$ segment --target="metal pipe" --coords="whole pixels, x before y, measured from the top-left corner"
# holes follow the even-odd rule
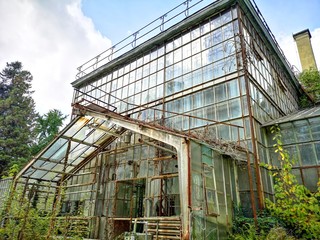
[[[172,160],[177,160],[177,156],[175,155],[171,155],[167,156],[157,157],[150,160],[151,161],[158,161],[167,160],[174,159]]]
[[[54,173],[67,175],[76,176],[84,175],[95,174],[95,173],[91,172],[79,173],[81,174],[77,173],[77,174],[72,173],[68,173],[64,171],[59,171],[51,169],[50,171],[50,169],[42,168],[31,166],[32,169],[45,171],[49,172],[53,172]]]
[[[39,157],[38,160],[41,160],[47,162],[54,163],[58,165],[58,164],[62,164],[63,163],[59,161],[64,159],[63,158],[57,161],[54,161],[49,158]],[[70,163],[67,163],[67,166],[69,166],[73,167],[78,166]]]
[[[64,188],[78,187],[83,186],[87,186],[92,185],[96,183],[94,180],[93,182],[85,183],[78,184],[68,185],[64,186]]]
[[[171,153],[175,155],[176,153],[176,152],[171,150],[164,147],[162,147],[156,144],[152,143],[148,141],[142,140],[144,139],[139,138],[138,141],[141,143],[147,144],[148,145],[153,146],[160,149]]]
[[[28,183],[28,185],[33,185],[42,187],[53,188],[57,188],[57,186],[55,186],[49,185],[51,186],[47,185],[38,183]],[[25,184],[24,183],[26,182],[21,181],[17,181],[17,183]]]
[[[171,173],[173,174],[168,174],[156,176],[151,177],[150,179],[152,180],[159,179],[163,179],[177,177],[179,176],[179,173]]]
[[[90,192],[96,192],[96,190],[81,190],[83,191],[69,192],[64,193],[64,195],[76,194]]]

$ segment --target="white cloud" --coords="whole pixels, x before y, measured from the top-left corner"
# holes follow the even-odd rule
[[[299,58],[299,56],[295,41],[294,40],[292,35],[280,35],[277,39],[278,42],[286,57],[291,64],[298,68],[299,71],[301,71],[301,64]],[[320,71],[320,28],[318,28],[311,31],[310,32],[312,37],[311,40],[313,50],[318,68]]]
[[[43,114],[49,110],[54,108],[62,110],[66,114],[70,114],[71,110],[70,104],[71,104],[73,90],[70,83],[75,80],[76,68],[80,65],[104,50],[111,46],[111,41],[99,33],[95,28],[93,23],[90,18],[84,16],[81,10],[81,0],[66,0],[62,1],[50,0],[35,0],[31,1],[25,0],[11,0],[9,1],[0,1],[0,17],[1,15],[0,28],[2,33],[0,39],[0,68],[3,69],[6,62],[17,61],[21,61],[25,69],[30,71],[34,77],[33,84],[33,88],[35,92],[33,96],[36,102],[37,111]]]
[[[312,35],[311,41],[315,57],[318,69],[319,71],[320,69],[320,28],[317,28],[311,32],[311,37]]]

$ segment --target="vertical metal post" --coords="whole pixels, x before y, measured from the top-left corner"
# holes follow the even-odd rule
[[[11,205],[13,201],[18,181],[18,179],[14,179],[12,185],[12,187],[10,187],[10,192],[9,197],[6,204],[5,210],[5,214],[6,214],[10,215]],[[6,217],[4,221],[4,225],[6,221]]]
[[[56,217],[58,210],[59,202],[60,204],[62,200],[62,196],[61,196],[63,189],[63,185],[65,178],[66,174],[65,174],[67,166],[68,158],[69,153],[71,145],[71,140],[69,140],[65,156],[65,159],[63,169],[63,173],[61,177],[57,191],[57,196],[56,194],[55,200],[53,204],[52,215],[51,217],[49,229],[47,233],[46,240],[50,240],[51,238],[51,234],[54,228],[55,224]]]
[[[243,27],[240,16],[241,14],[239,6],[237,6],[238,17],[239,25],[239,29],[240,35],[239,35],[242,53],[242,57],[244,73],[245,82],[246,90],[246,96],[250,122],[250,127],[252,142],[255,142],[254,133],[251,132],[254,131],[253,126],[252,118],[251,103],[249,89],[249,82],[247,68],[247,63],[246,48],[244,40],[243,31],[242,29]],[[246,153],[247,155],[247,166],[249,182],[250,192],[251,205],[256,226],[257,226],[257,213],[255,203],[255,199],[253,189],[253,180],[251,170],[251,162],[249,150],[247,149]]]
[[[100,189],[102,178],[101,180],[102,172],[102,157],[100,152],[96,157],[96,160],[94,168],[94,176],[92,181],[91,192],[91,203],[93,200],[93,194],[95,194],[94,201],[94,209],[90,208],[93,213],[91,212],[89,216],[93,217],[88,220],[89,225],[92,225],[90,233],[91,237],[96,238],[98,238],[99,232],[97,229],[99,229],[98,227],[100,223],[98,213],[99,212],[97,206],[98,208],[99,194]],[[96,191],[94,191],[94,187],[95,183],[97,185],[96,187]],[[96,225],[95,228],[92,226]],[[91,172],[91,167],[89,169]],[[99,168],[99,171],[96,170]],[[100,162],[99,160],[100,157]]]
[[[19,240],[23,240],[24,238],[23,233],[24,235],[24,228],[25,228],[28,215],[30,206],[30,200],[32,199],[28,199],[26,204],[28,205],[26,206],[24,215],[23,219],[23,223],[21,229],[19,231],[18,238]],[[26,193],[27,189],[27,185],[29,181],[29,177],[28,177],[25,184],[24,188],[23,193],[20,200],[21,200],[21,206],[25,206],[23,204],[23,199]]]
[[[250,91],[249,84],[248,67],[247,60],[246,49],[243,37],[242,27],[240,27],[240,39],[242,46],[243,51],[241,52],[243,53],[244,73],[246,92],[246,96],[248,109],[249,116],[250,130],[252,144],[252,148],[254,159],[254,166],[256,178],[257,191],[258,197],[258,204],[260,209],[264,209],[264,199],[261,180],[261,176],[259,159],[257,149],[257,143],[254,124],[254,118],[252,110]]]

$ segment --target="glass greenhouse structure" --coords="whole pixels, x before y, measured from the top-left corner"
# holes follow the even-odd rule
[[[13,182],[13,190],[21,189],[37,209],[58,208],[56,216],[50,220],[51,235],[62,233],[66,236],[73,231],[73,227],[65,221],[84,226],[83,237],[93,239],[115,239],[120,236],[127,239],[227,239],[227,231],[232,226],[233,207],[239,205],[243,207],[247,216],[257,217],[257,212],[264,208],[264,198],[274,199],[273,182],[268,172],[260,163],[278,164],[272,149],[272,137],[269,131],[270,126],[278,124],[287,137],[285,141],[286,147],[297,159],[295,171],[303,183],[313,191],[319,172],[320,151],[319,138],[319,109],[299,110],[299,98],[306,95],[255,3],[249,0],[217,0],[204,7],[201,1],[195,2],[188,0],[178,6],[124,40],[80,66],[77,78],[72,84],[74,88],[73,105],[73,120],[57,137],[18,174]]]

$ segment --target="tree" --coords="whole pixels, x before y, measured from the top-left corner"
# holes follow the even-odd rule
[[[35,142],[31,149],[32,156],[36,154],[52,141],[59,131],[59,128],[63,125],[63,121],[67,118],[67,115],[64,115],[60,110],[55,109],[51,110],[42,116],[38,116],[36,120],[35,130],[36,138]]]
[[[37,114],[35,110],[35,104],[32,95],[33,91],[31,89],[32,76],[30,72],[23,69],[21,62],[11,62],[13,63],[8,63],[0,75],[0,176],[4,175],[7,170],[14,164],[23,165],[31,157],[30,147],[34,139],[33,130]]]
[[[304,71],[300,74],[299,79],[307,92],[308,93],[316,100],[314,101],[319,101],[320,99],[320,72],[317,70],[312,68]]]

